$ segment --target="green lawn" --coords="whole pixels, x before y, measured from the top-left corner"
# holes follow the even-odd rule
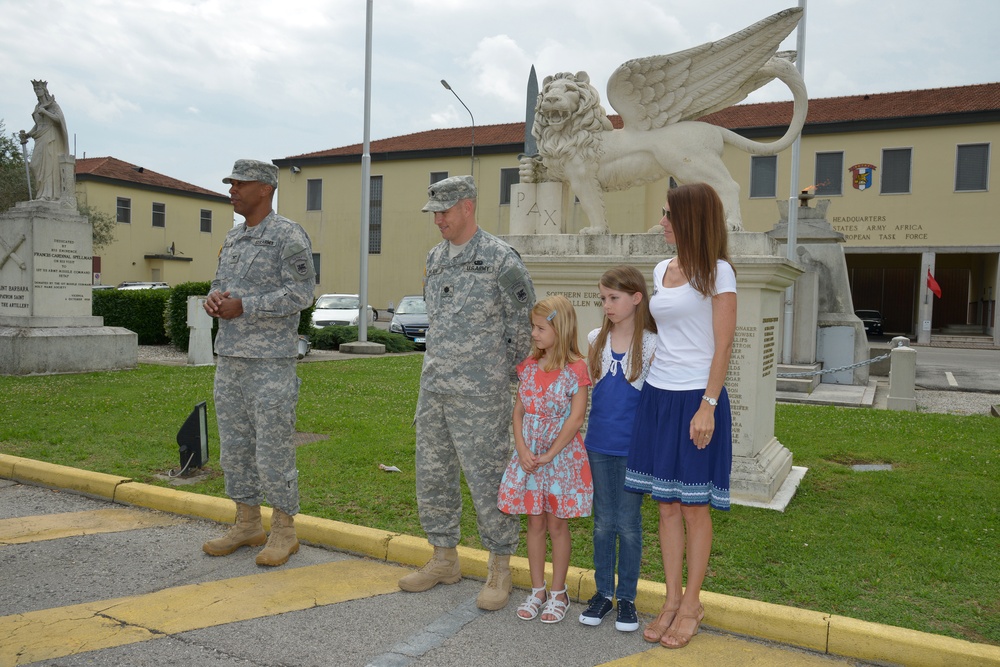
[[[859,409],[780,405],[775,428],[779,440],[793,452],[795,464],[810,469],[785,513],[745,507],[715,513],[715,547],[705,588],[715,592],[822,611],[986,643],[1000,644],[1000,420],[988,417],[906,413]],[[154,476],[179,465],[175,434],[195,403],[206,399],[209,405],[210,477],[184,490],[223,496],[211,387],[214,369],[142,365],[135,371],[0,379],[0,452],[166,484]],[[300,364],[302,387],[298,411],[298,431],[330,436],[299,448],[300,487],[303,513],[421,536],[414,500],[413,452],[415,436],[412,424],[422,356],[412,355]],[[662,582],[654,502],[646,501],[643,517],[647,535],[642,576]],[[572,520],[574,566],[591,567],[591,520]],[[479,547],[470,500],[466,496],[462,543]],[[853,472],[852,463],[892,463],[892,472]],[[379,463],[399,466],[401,473],[382,472]]]

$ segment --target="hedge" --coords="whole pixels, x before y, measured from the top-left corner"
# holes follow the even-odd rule
[[[315,349],[330,350],[338,349],[342,343],[358,341],[358,326],[329,326],[323,328],[315,329],[309,337]],[[410,352],[416,350],[416,345],[411,341],[401,334],[393,333],[380,329],[369,327],[368,332],[368,341],[383,344],[387,352],[392,353]]]
[[[170,291],[162,289],[142,289],[138,290],[102,290],[94,291],[92,297],[92,315],[103,317],[105,326],[120,327],[136,332],[140,345],[161,345],[168,342],[164,324],[164,310]]]

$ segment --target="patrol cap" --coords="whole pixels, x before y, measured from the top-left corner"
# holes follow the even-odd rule
[[[234,163],[233,172],[230,176],[222,179],[222,182],[228,184],[234,180],[239,181],[255,181],[270,185],[276,188],[278,181],[278,169],[274,164],[251,159],[239,159]]]
[[[462,199],[477,199],[477,190],[472,176],[455,176],[436,182],[428,187],[429,200],[422,209],[423,212],[438,212],[445,211],[451,208]]]

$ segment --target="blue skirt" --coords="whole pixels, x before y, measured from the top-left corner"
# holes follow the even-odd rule
[[[715,430],[708,446],[698,450],[689,436],[690,422],[702,403],[703,389],[675,391],[659,389],[646,383],[641,391],[627,463],[625,487],[629,491],[650,494],[654,500],[662,502],[679,502],[686,505],[710,505],[717,510],[730,510],[730,478],[732,463],[732,420],[728,392],[723,388],[715,412]]]

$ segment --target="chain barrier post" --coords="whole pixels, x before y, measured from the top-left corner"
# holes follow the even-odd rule
[[[892,339],[893,346],[890,352],[890,370],[889,393],[886,406],[888,410],[907,411],[916,411],[915,385],[916,365],[916,350],[909,347],[909,339],[901,336]]]

